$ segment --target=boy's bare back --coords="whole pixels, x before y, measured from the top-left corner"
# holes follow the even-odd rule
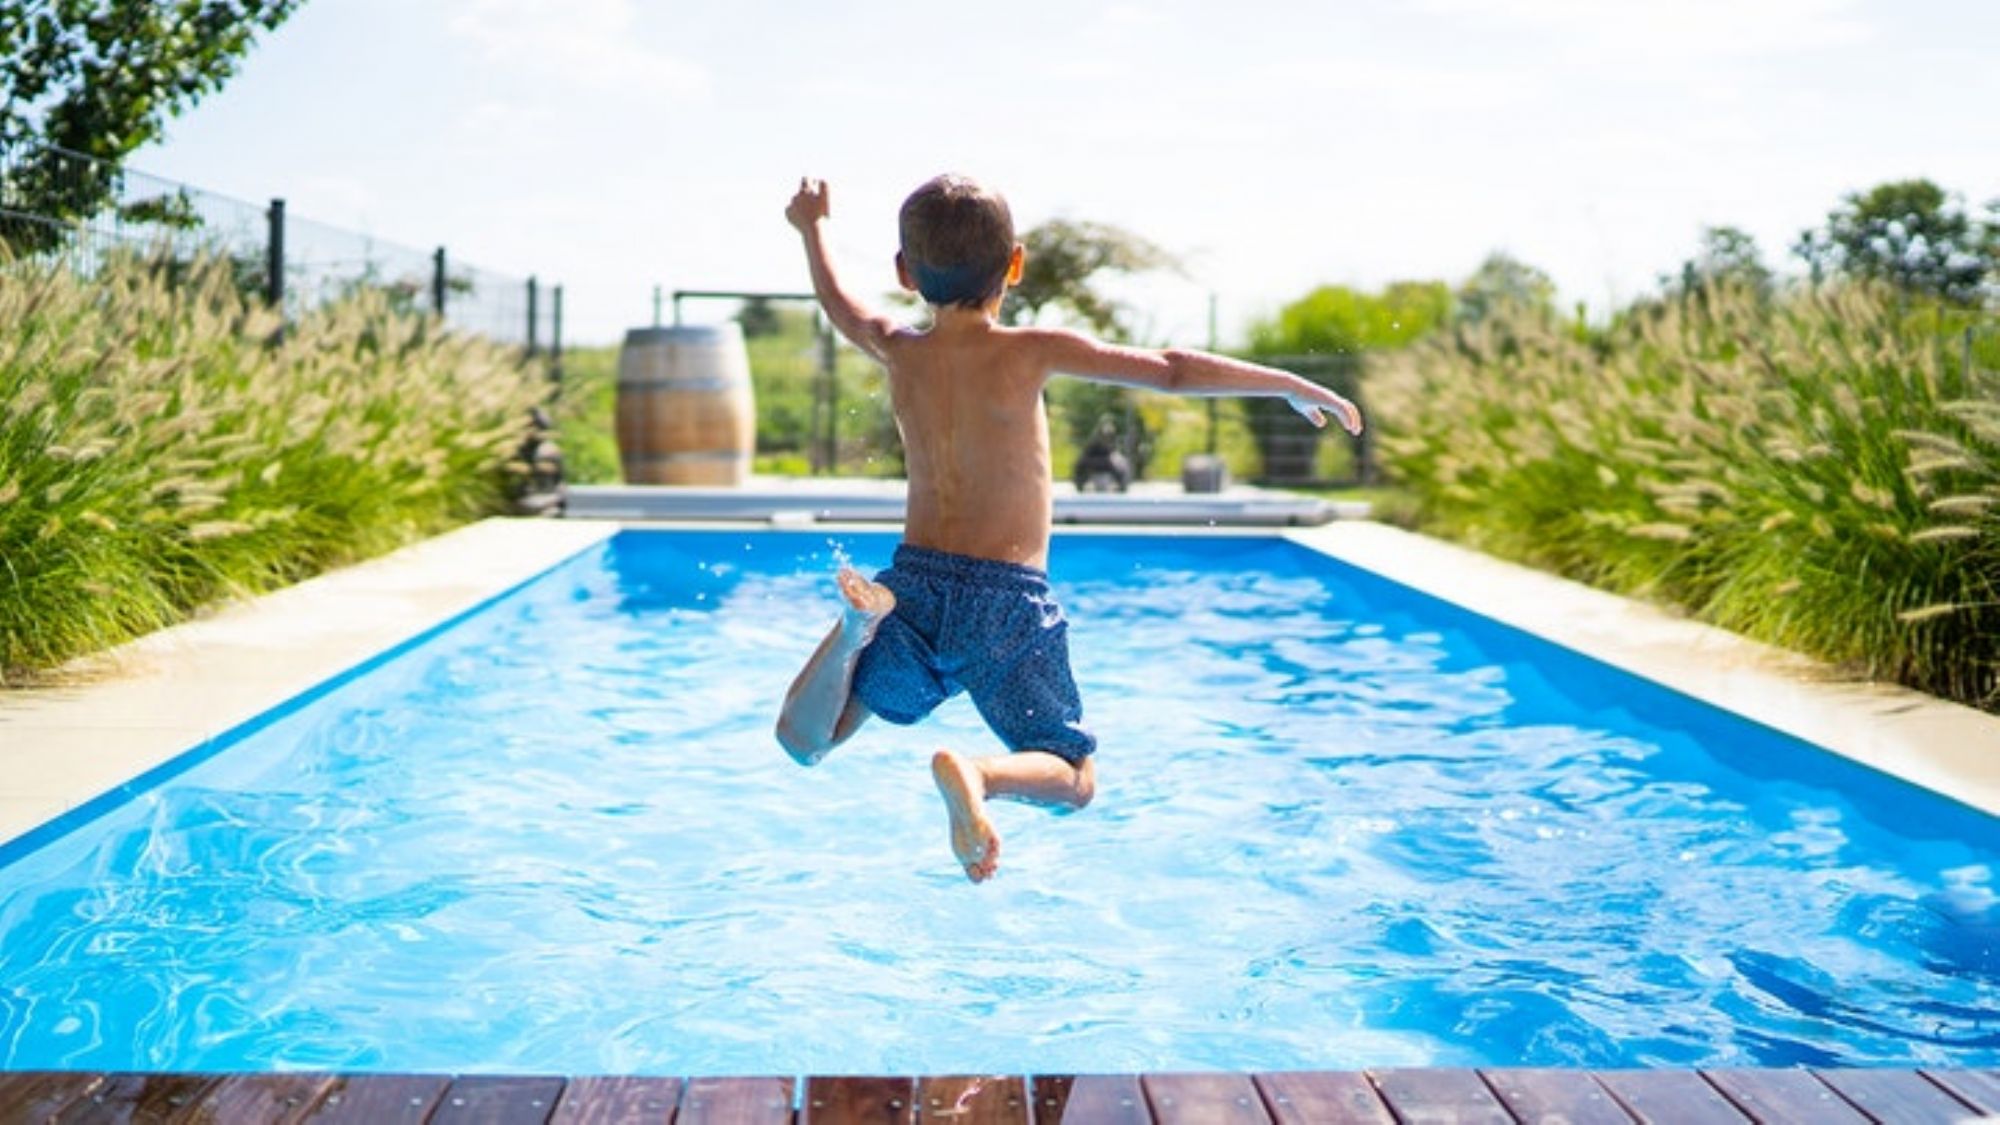
[[[909,493],[904,540],[914,546],[1045,569],[1052,516],[1051,451],[1042,389],[1054,373],[1181,394],[1281,396],[1317,426],[1330,411],[1351,431],[1360,431],[1360,413],[1345,398],[1286,372],[1197,351],[1124,347],[1062,329],[1003,327],[997,319],[1005,289],[1019,280],[1024,254],[1017,243],[1005,259],[995,259],[995,288],[980,300],[931,306],[931,325],[907,328],[875,314],[845,291],[827,257],[822,228],[831,211],[825,182],[804,180],[787,210],[787,218],[803,235],[816,292],[833,323],[851,342],[886,365],[894,414],[903,440]],[[896,271],[906,289],[922,290],[912,264],[899,252]]]
[[[884,349],[893,408],[903,437],[908,486],[905,541],[917,546],[1045,568],[1052,508],[1049,430],[1042,395],[1049,373],[1040,331],[1000,326],[981,311],[942,308],[928,329],[906,329],[889,336]]]

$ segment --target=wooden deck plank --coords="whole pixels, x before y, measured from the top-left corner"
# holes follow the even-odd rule
[[[1081,1076],[1034,1076],[1031,1080],[1031,1094],[1036,1125],[1151,1125],[1152,1120],[1139,1079],[1136,1075],[1085,1075]]]
[[[670,1077],[602,1077],[574,1077],[568,1083],[551,1119],[557,1125],[666,1125],[673,1120],[681,1098],[682,1080]]]
[[[1266,1108],[1278,1125],[1395,1125],[1395,1118],[1366,1077],[1356,1072],[1272,1072],[1253,1075],[1253,1081],[1263,1097]]]
[[[1726,1068],[1703,1072],[1703,1077],[1749,1117],[1763,1125],[1865,1125],[1869,1120],[1831,1088],[1805,1070],[1766,1068]]]
[[[916,1103],[919,1120],[949,1122],[953,1125],[1027,1125],[1031,1120],[1026,1081],[1018,1076],[939,1076],[923,1078],[916,1085]]]
[[[1453,1122],[1459,1125],[1514,1125],[1514,1119],[1477,1073],[1471,1070],[1427,1068],[1394,1068],[1367,1072],[1370,1078],[1399,1120],[1406,1122]]]
[[[1557,1068],[1513,1068],[1481,1071],[1481,1075],[1509,1112],[1522,1121],[1561,1121],[1576,1125],[1631,1125],[1633,1118],[1588,1071]]]
[[[431,1125],[547,1125],[565,1086],[564,1079],[552,1077],[474,1075],[455,1078],[429,1119]]]
[[[1146,1074],[1141,1079],[1141,1086],[1155,1121],[1161,1125],[1271,1125],[1271,1118],[1255,1085],[1248,1076],[1239,1072]]]
[[[1960,1099],[1972,1105],[1984,1114],[2000,1116],[2000,1071],[1964,1070],[1927,1070],[1923,1072],[1926,1077]]]
[[[1872,1118],[1884,1125],[1955,1125],[1974,1115],[1973,1107],[1959,1100],[1914,1070],[1900,1069],[1815,1069],[1813,1073]]]
[[[913,1125],[922,1120],[968,1125],[1131,1125],[1190,1122],[1206,1125],[1389,1125],[1420,1122],[1564,1121],[1572,1125],[1631,1125],[1636,1122],[1814,1125],[1928,1125],[2000,1112],[2000,1071],[1969,1069],[1854,1069],[1582,1070],[1523,1068],[1486,1070],[1410,1068],[1365,1072],[1184,1073],[1089,1076],[824,1077],[807,1079],[799,1125]],[[795,1079],[777,1077],[716,1079],[395,1075],[0,1072],[0,1124],[251,1121],[287,1125],[490,1123],[494,1125],[792,1125]]]
[[[1751,1119],[1696,1072],[1684,1070],[1615,1069],[1594,1072],[1595,1076],[1639,1122],[1662,1125],[1743,1125]]]
[[[339,1081],[335,1075],[323,1073],[238,1073],[225,1076],[202,1096],[186,1116],[195,1120],[218,1122],[256,1122],[262,1125],[294,1125],[307,1119]]]
[[[683,1092],[676,1125],[790,1125],[793,1118],[794,1079],[778,1077],[740,1077],[736,1078],[697,1078],[689,1080]]]
[[[86,1098],[103,1083],[103,1075],[93,1072],[24,1071],[20,1072],[0,1072],[0,1110],[9,1115],[0,1119],[9,1125],[15,1122],[41,1122],[53,1119],[71,1103]]]
[[[117,1125],[171,1122],[220,1081],[219,1076],[204,1074],[176,1074],[118,1073],[104,1075],[101,1085],[83,1098],[65,1107],[53,1120],[65,1124],[88,1121],[92,1125]]]
[[[422,1125],[450,1087],[450,1078],[440,1075],[345,1075],[338,1079],[304,1120],[316,1125]]]
[[[915,1082],[909,1077],[851,1076],[847,1077],[818,1077],[808,1079],[800,1114],[803,1125],[910,1125],[914,1122]]]

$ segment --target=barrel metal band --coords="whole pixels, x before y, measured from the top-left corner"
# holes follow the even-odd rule
[[[703,451],[661,452],[637,452],[626,456],[627,460],[639,462],[683,461],[739,461],[747,459],[747,454],[737,451],[724,451],[707,450]]]
[[[723,377],[706,377],[698,379],[682,379],[671,381],[645,381],[619,380],[616,385],[619,392],[688,392],[692,391],[711,392],[720,391],[724,392],[747,391],[749,386],[740,380]]]

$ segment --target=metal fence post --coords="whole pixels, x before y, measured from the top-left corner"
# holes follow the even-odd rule
[[[284,306],[285,234],[285,200],[281,198],[272,198],[267,214],[268,226],[265,294],[268,304],[282,315]]]
[[[538,283],[535,276],[531,275],[526,282],[526,354],[531,358],[538,353],[537,329],[538,313]]]
[[[432,298],[434,312],[441,317],[445,315],[446,303],[447,280],[446,249],[442,245],[435,249],[433,256]]]
[[[837,359],[836,339],[831,321],[829,317],[822,320],[821,347],[821,360],[826,400],[826,425],[824,450],[821,461],[829,475],[838,475],[838,412],[839,398],[836,367]]]
[[[553,287],[551,298],[552,329],[550,351],[551,361],[550,380],[558,384],[558,394],[563,374],[562,367],[563,331],[563,286],[559,283]]]

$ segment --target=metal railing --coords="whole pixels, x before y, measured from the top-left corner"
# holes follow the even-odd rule
[[[114,253],[134,252],[186,259],[208,254],[230,260],[241,288],[261,295],[293,316],[363,288],[379,288],[398,304],[441,315],[451,327],[537,352],[545,348],[560,356],[563,290],[557,285],[544,294],[536,278],[507,275],[455,260],[442,246],[426,252],[288,214],[283,198],[262,206],[52,146],[30,145],[0,152],[0,243],[13,261],[57,262],[82,275],[94,272]]]
[[[1047,399],[1053,468],[1058,480],[1072,479],[1074,465],[1101,426],[1109,426],[1116,449],[1138,480],[1182,481],[1195,454],[1222,460],[1232,480],[1281,486],[1339,487],[1372,483],[1376,477],[1370,430],[1355,438],[1334,425],[1316,430],[1280,399],[1198,399],[1117,388],[1062,378],[1050,383]],[[746,321],[762,471],[784,474],[900,476],[903,468],[899,439],[881,369],[850,346],[834,346],[822,322],[800,323],[775,336],[759,337]],[[1321,382],[1362,404],[1360,356],[1257,357],[1259,361]],[[703,292],[676,296],[742,296]]]

